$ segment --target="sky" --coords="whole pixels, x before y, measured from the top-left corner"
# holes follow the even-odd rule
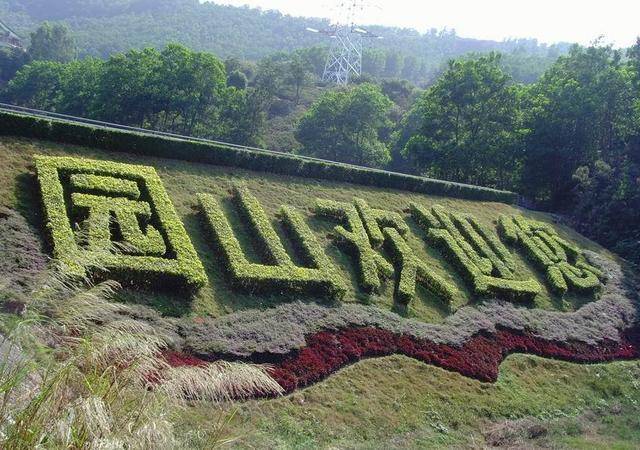
[[[357,14],[356,22],[365,25],[375,24],[411,28],[424,32],[431,28],[444,29],[455,29],[459,36],[482,39],[501,40],[509,38],[535,38],[544,43],[565,42],[588,44],[600,36],[604,36],[604,42],[613,44],[617,47],[629,47],[640,34],[640,0],[476,0],[447,0],[436,2],[425,0],[372,0],[364,2],[367,6]],[[274,9],[295,16],[334,18],[339,7],[346,0],[215,0],[216,3]]]

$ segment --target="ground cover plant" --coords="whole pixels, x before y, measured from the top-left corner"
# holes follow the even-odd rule
[[[128,277],[109,302],[132,310],[137,320],[172,337],[161,353],[165,364],[188,373],[229,360],[271,364],[270,374],[283,392],[300,392],[288,397],[289,407],[277,399],[257,402],[277,428],[309,407],[295,399],[331,388],[334,378],[362,367],[373,367],[371,380],[351,388],[369,393],[389,369],[387,362],[376,364],[359,360],[386,356],[401,371],[417,367],[405,357],[446,369],[450,378],[462,373],[476,390],[509,376],[509,354],[521,352],[581,363],[639,358],[637,284],[628,266],[546,215],[532,213],[507,204],[437,197],[423,194],[154,157],[150,157],[9,137],[1,140],[0,169],[14,182],[0,187],[2,203],[25,218],[36,237],[36,253],[45,256],[51,243],[42,227],[50,221],[46,204],[41,208],[40,160],[82,160],[85,168],[56,177],[63,190],[63,212],[75,245],[91,255],[115,241],[124,244],[110,255],[138,258],[166,258],[172,248],[145,183],[135,176],[152,166],[194,252],[190,264],[201,264],[204,281],[185,290],[183,284],[159,290],[151,278],[142,289]],[[568,289],[556,290],[545,266],[533,257],[524,243],[507,237],[500,215],[528,222],[537,250],[569,270],[561,273]],[[264,425],[243,406],[241,416],[231,420],[234,427],[244,423],[266,447],[287,433],[280,428],[265,438]],[[627,379],[615,374],[616,398],[632,409],[634,392],[620,386]],[[565,382],[576,391],[605,396],[584,385],[592,379],[582,371],[582,376]],[[480,396],[491,421],[509,416]],[[180,421],[196,421],[206,402],[180,415]],[[101,168],[102,163],[127,168],[129,176],[116,176]],[[597,288],[581,288],[569,277],[597,279]],[[321,441],[317,426],[311,426],[309,447]],[[520,409],[517,418],[541,413],[533,407]],[[550,362],[559,375],[570,366]],[[100,212],[105,200],[109,198],[109,215]],[[462,428],[479,424],[466,416]],[[364,434],[375,435],[371,424],[362,428]],[[400,399],[399,411],[409,411],[408,405]],[[616,367],[635,368],[638,363],[630,362]],[[105,273],[122,276],[117,267]],[[256,395],[277,396],[277,390]],[[96,217],[86,222],[88,209]],[[310,390],[298,390],[322,380]],[[268,402],[281,407],[277,413]]]

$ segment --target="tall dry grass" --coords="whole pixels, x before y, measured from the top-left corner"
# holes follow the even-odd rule
[[[11,331],[0,346],[0,449],[58,448],[86,449],[173,449],[195,444],[205,448],[217,448],[232,441],[225,431],[231,417],[225,408],[216,409],[217,418],[206,432],[177,432],[174,422],[192,400],[209,401],[212,409],[224,402],[261,393],[277,394],[282,391],[263,366],[221,362],[199,367],[171,368],[162,357],[162,351],[169,347],[170,339],[164,332],[134,317],[128,306],[111,301],[120,286],[111,280],[93,284],[90,279],[68,279],[63,266],[56,266],[41,275],[29,297],[26,314],[11,325]],[[2,286],[5,298],[10,298],[10,287]]]

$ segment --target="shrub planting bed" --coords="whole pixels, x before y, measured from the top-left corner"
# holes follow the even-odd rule
[[[554,229],[546,224],[518,216],[500,216],[499,221],[499,227],[505,239],[514,244],[519,244],[526,252],[527,256],[542,269],[546,271],[547,279],[553,290],[560,294],[564,294],[570,289],[585,293],[591,292],[600,288],[601,271],[587,263],[580,249],[559,237]]]
[[[76,158],[37,156],[35,161],[47,226],[53,245],[53,256],[66,265],[66,271],[71,275],[85,276],[85,268],[82,262],[92,260],[120,279],[147,285],[150,281],[168,284],[176,281],[189,287],[194,288],[204,285],[207,279],[204,269],[160,179],[152,167],[132,165]],[[127,246],[120,252],[111,252],[113,216],[118,228],[121,242]],[[74,228],[73,223],[83,226],[87,235],[79,237]],[[148,196],[143,200],[137,200],[140,196],[140,185]],[[145,230],[141,229],[139,220],[146,222]],[[86,246],[80,245],[81,237],[87,240]],[[152,216],[158,220],[151,224]],[[92,252],[100,256],[88,256]]]
[[[447,258],[460,270],[471,285],[475,293],[480,296],[497,296],[501,298],[508,298],[520,301],[529,301],[539,293],[541,289],[539,283],[533,279],[525,280],[514,280],[514,265],[512,257],[499,239],[483,227],[472,217],[451,212],[440,206],[436,205],[431,210],[427,210],[419,205],[412,204],[411,209],[415,219],[425,231],[429,240],[436,246],[442,248]]]
[[[318,242],[298,212],[292,208],[284,207],[281,211],[281,215],[295,242],[299,247],[309,267],[300,267],[295,265],[285,249],[258,201],[244,188],[238,187],[234,188],[236,201],[248,223],[256,244],[267,264],[250,263],[245,256],[240,244],[216,199],[208,194],[200,194],[198,197],[211,233],[224,258],[228,272],[237,286],[255,292],[265,292],[274,291],[283,294],[299,293],[335,299],[343,298],[346,290],[344,282],[319,246]]]
[[[247,360],[274,365],[273,375],[284,389],[288,392],[321,380],[340,368],[364,358],[400,354],[486,382],[496,380],[500,364],[510,353],[525,353],[582,363],[591,363],[640,357],[640,315],[637,296],[638,282],[625,274],[617,263],[592,253],[587,253],[591,264],[599,266],[607,279],[601,300],[585,305],[573,314],[526,309],[504,302],[491,302],[481,307],[466,307],[459,310],[442,325],[428,324],[402,318],[392,313],[361,305],[327,308],[298,302],[281,306],[270,311],[237,313],[220,319],[204,319],[181,324],[178,333],[183,337],[182,350],[184,357],[197,364],[222,358]]]

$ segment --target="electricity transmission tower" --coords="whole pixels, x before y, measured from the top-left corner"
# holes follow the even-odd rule
[[[24,46],[20,37],[3,22],[0,19],[0,46],[6,46],[23,50],[25,50]]]
[[[311,28],[306,29],[311,32],[319,33],[329,36],[333,41],[325,65],[322,81],[344,85],[348,84],[351,78],[360,76],[362,71],[363,38],[383,38],[355,25],[355,15],[364,9],[365,0],[351,0],[341,2],[339,14],[334,23],[324,30],[318,30]]]

